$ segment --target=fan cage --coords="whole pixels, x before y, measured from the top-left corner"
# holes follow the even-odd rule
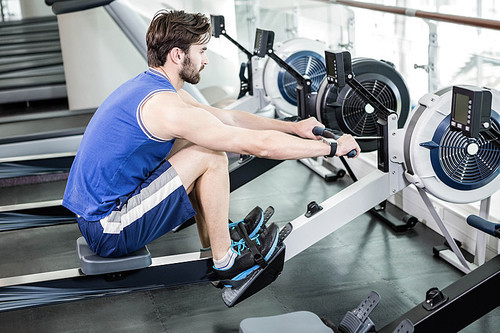
[[[326,65],[323,57],[317,53],[312,51],[301,51],[293,54],[285,60],[289,66],[290,66],[300,74],[307,77],[311,80],[311,91],[315,92],[318,90],[321,83],[326,74]],[[289,103],[297,107],[297,80],[289,73],[282,69],[281,68],[277,80],[278,87],[283,98]]]
[[[355,90],[351,89],[346,95],[342,103],[342,114],[345,124],[354,135],[361,136],[372,136],[377,134],[377,112],[367,112],[367,104]],[[387,108],[391,110],[397,110],[397,99],[392,89],[385,83],[379,80],[368,80],[360,83],[373,95]]]
[[[462,132],[450,130],[449,126],[450,116],[447,116],[438,128],[433,139],[434,142],[439,142],[439,149],[432,149],[431,154],[432,164],[438,178],[451,187],[462,190],[470,190],[482,187],[498,175],[500,171],[500,149],[481,134],[476,138],[470,138],[464,135]],[[498,119],[492,118],[491,124],[494,129],[499,130],[499,124]],[[467,151],[471,144],[477,148],[472,154]]]

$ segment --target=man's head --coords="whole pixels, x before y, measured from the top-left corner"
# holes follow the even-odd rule
[[[160,10],[153,18],[146,35],[148,65],[152,67],[158,67],[164,65],[167,59],[167,55],[175,48],[179,49],[188,56],[191,45],[197,45],[206,44],[210,40],[211,34],[210,20],[202,14],[198,13],[197,14],[187,13],[183,11],[176,11]]]

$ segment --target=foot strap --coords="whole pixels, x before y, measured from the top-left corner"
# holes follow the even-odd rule
[[[252,256],[256,264],[258,264],[261,268],[265,268],[267,265],[263,255],[257,247],[254,241],[249,238],[246,228],[242,223],[238,223],[236,227],[239,234],[244,240],[246,244],[249,248],[252,254]]]

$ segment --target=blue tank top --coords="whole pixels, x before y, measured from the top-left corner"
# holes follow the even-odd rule
[[[63,200],[63,206],[87,220],[92,221],[100,220],[109,214],[120,202],[120,198],[125,197],[134,191],[165,158],[171,150],[175,140],[164,140],[153,135],[147,130],[142,121],[140,111],[143,104],[152,96],[157,93],[167,91],[177,92],[173,86],[161,72],[150,68],[117,88],[100,106],[89,123],[84,134],[70,172]]]

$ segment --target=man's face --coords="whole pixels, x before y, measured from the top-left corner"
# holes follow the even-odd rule
[[[179,74],[181,79],[188,83],[195,84],[199,82],[201,78],[200,73],[204,68],[207,63],[208,65],[208,60],[206,56],[206,44],[201,44],[199,45],[193,45],[189,48],[189,52],[185,54],[185,56],[182,64],[182,68]]]

